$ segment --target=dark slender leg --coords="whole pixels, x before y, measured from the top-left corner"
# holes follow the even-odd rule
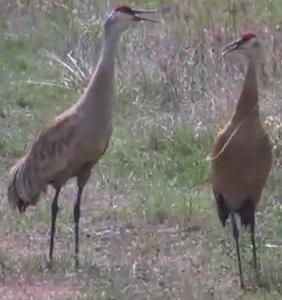
[[[231,217],[233,232],[233,236],[235,240],[236,246],[237,258],[239,269],[240,280],[241,288],[243,289],[245,288],[243,280],[243,276],[242,269],[240,253],[239,244],[239,233],[235,219],[234,213],[231,213]]]
[[[257,258],[256,251],[255,234],[255,212],[253,211],[252,217],[250,221],[251,240],[253,249],[253,256],[254,266],[257,278],[259,277],[258,269]]]
[[[52,202],[51,209],[51,224],[50,239],[49,258],[49,262],[50,266],[51,266],[53,259],[53,253],[54,241],[55,227],[57,214],[59,209],[58,204],[58,197],[60,192],[60,188],[59,187],[56,191],[54,198]]]
[[[79,187],[78,189],[77,198],[74,207],[74,216],[75,234],[75,267],[78,268],[79,266],[79,228],[80,210],[81,198],[83,190],[83,187]]]

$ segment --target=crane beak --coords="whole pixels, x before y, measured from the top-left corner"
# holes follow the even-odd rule
[[[148,21],[156,23],[159,23],[159,21],[151,18],[138,16],[140,14],[154,14],[158,12],[158,11],[154,9],[155,10],[146,10],[136,9],[132,9],[133,15],[133,21],[140,21],[145,20],[143,21]]]
[[[241,45],[243,44],[243,42],[241,38],[225,46],[222,51],[222,56],[224,57],[226,54],[231,52],[235,50],[239,50]]]

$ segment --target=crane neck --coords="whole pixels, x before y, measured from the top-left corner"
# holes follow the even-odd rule
[[[259,117],[258,98],[258,94],[257,71],[257,65],[256,61],[254,57],[250,57],[248,63],[246,75],[241,94],[239,98],[235,112],[232,119],[235,123],[240,122],[246,117],[250,114],[257,118]]]
[[[105,83],[109,84],[108,88],[111,88],[114,83],[115,56],[117,46],[118,42],[118,36],[106,36],[105,34],[104,40],[104,44],[101,53],[100,57],[97,64],[96,69],[88,85],[85,94],[85,98],[89,97],[92,98],[97,89],[100,89],[100,87],[105,85]]]
[[[95,73],[97,73],[102,70],[102,71],[105,70],[109,71],[113,73],[114,69],[115,57],[117,47],[119,39],[119,35],[105,35],[104,40],[104,42],[100,58],[98,62],[97,68]]]
[[[119,35],[115,35],[105,34],[104,38],[104,42],[100,57],[97,64],[95,71],[82,97],[77,105],[83,110],[85,114],[88,114],[90,118],[94,119],[102,124],[106,121],[111,119],[114,96],[114,84],[115,62],[115,55],[119,38]]]

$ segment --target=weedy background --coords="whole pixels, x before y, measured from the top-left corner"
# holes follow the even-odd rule
[[[281,83],[282,17],[281,0],[184,0],[162,1],[122,1],[141,8],[160,7],[161,25],[144,24],[129,30],[123,35],[117,59],[117,98],[114,115],[115,128],[109,149],[95,170],[86,191],[82,208],[81,241],[82,266],[78,273],[73,268],[73,238],[72,215],[75,187],[72,181],[67,185],[60,200],[60,212],[55,250],[55,268],[51,271],[46,268],[50,217],[50,201],[54,191],[49,190],[36,209],[30,209],[24,217],[10,211],[6,202],[6,185],[8,169],[30,146],[35,134],[52,118],[75,102],[85,87],[94,68],[101,48],[103,20],[111,5],[116,5],[117,1],[79,0],[21,0],[15,1],[1,0],[0,5],[0,225],[0,299],[73,299],[77,300],[88,299],[189,299],[282,299],[282,208],[280,203],[282,175],[281,168],[281,140],[282,87]],[[266,129],[273,139],[275,159],[270,180],[258,210],[258,252],[261,264],[261,279],[257,283],[254,278],[248,232],[242,236],[244,270],[250,291],[244,294],[239,290],[236,260],[230,228],[223,230],[218,222],[213,203],[209,181],[209,164],[206,159],[215,134],[231,115],[239,94],[244,74],[244,61],[235,54],[223,60],[220,50],[223,45],[239,35],[246,29],[258,31],[265,50],[265,63],[260,78],[261,109]]]

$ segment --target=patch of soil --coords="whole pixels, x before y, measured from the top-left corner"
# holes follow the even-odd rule
[[[26,241],[22,238],[18,236],[3,232],[0,232],[0,243],[1,251],[6,252],[11,254],[15,254],[20,255],[24,253],[26,248]]]
[[[72,299],[80,293],[74,289],[70,282],[39,281],[24,281],[22,282],[11,282],[2,286],[0,286],[0,290],[1,300],[37,300],[41,299],[48,300],[57,300]]]

